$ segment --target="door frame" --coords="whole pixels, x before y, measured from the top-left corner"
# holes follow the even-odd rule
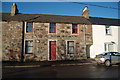
[[[57,60],[57,40],[55,40],[49,39],[48,42],[48,60],[50,60],[50,41],[56,41],[56,59],[54,60]]]

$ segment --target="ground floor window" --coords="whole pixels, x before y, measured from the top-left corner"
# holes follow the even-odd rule
[[[26,55],[28,53],[33,53],[33,41],[32,40],[29,40],[25,41],[25,51]]]
[[[67,53],[69,54],[74,53],[74,41],[68,41],[67,44]]]
[[[111,43],[105,43],[105,51],[114,51],[114,45]]]

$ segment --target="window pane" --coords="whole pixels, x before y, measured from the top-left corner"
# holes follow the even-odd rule
[[[50,24],[50,33],[55,33],[56,31],[56,24]]]
[[[77,33],[78,32],[77,25],[78,24],[72,24],[72,33]]]
[[[120,56],[120,53],[114,52],[113,55]]]
[[[32,47],[28,47],[28,53],[32,53],[33,49]]]
[[[114,45],[112,44],[105,44],[105,51],[114,51]]]
[[[33,23],[27,23],[26,28],[26,32],[32,32],[33,28]]]
[[[25,49],[25,53],[33,53],[33,41],[26,41]]]
[[[28,46],[33,46],[33,42],[31,41],[29,41],[28,44]]]
[[[70,41],[69,44],[69,46],[74,46],[74,42],[72,41]]]
[[[27,32],[32,32],[33,28],[32,30],[33,27],[31,26],[27,26],[26,31]]]
[[[113,51],[113,44],[109,44],[108,47],[109,51]]]
[[[106,34],[111,34],[110,31],[110,26],[106,26]]]
[[[33,23],[27,23],[27,26],[33,26]]]
[[[26,47],[26,48],[25,52],[28,53],[33,53],[33,48],[31,47]]]
[[[74,47],[69,47],[69,53],[74,53]]]
[[[106,29],[106,34],[110,34],[110,29]]]

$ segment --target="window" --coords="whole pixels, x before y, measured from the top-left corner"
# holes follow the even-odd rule
[[[106,29],[106,34],[109,35],[111,34],[111,31],[110,26],[106,25],[105,28],[106,28],[105,31]]]
[[[116,52],[112,52],[111,51],[112,55],[116,56],[120,56],[120,53]]]
[[[78,29],[77,24],[72,24],[72,33],[78,33]]]
[[[69,54],[70,53],[74,53],[74,41],[68,41],[67,44],[67,53]]]
[[[26,25],[26,32],[32,32],[33,30],[33,23],[31,22],[27,22]]]
[[[28,53],[33,53],[33,41],[32,40],[30,41],[31,40],[25,42],[25,51],[26,55]]]
[[[105,51],[114,51],[114,45],[111,43],[112,44],[108,43],[110,44],[105,43]]]
[[[57,24],[51,23],[50,24],[49,32],[52,33],[56,33],[56,25]]]

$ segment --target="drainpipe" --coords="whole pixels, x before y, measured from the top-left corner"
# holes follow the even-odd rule
[[[86,47],[86,24],[84,24],[84,47]],[[86,48],[85,50],[86,55],[87,57]]]
[[[84,24],[84,44],[86,47],[86,24]]]
[[[22,22],[23,26],[22,27],[22,45],[21,58],[21,62],[24,62],[24,36],[25,32],[24,34],[25,26],[24,28],[25,24],[23,20]]]

